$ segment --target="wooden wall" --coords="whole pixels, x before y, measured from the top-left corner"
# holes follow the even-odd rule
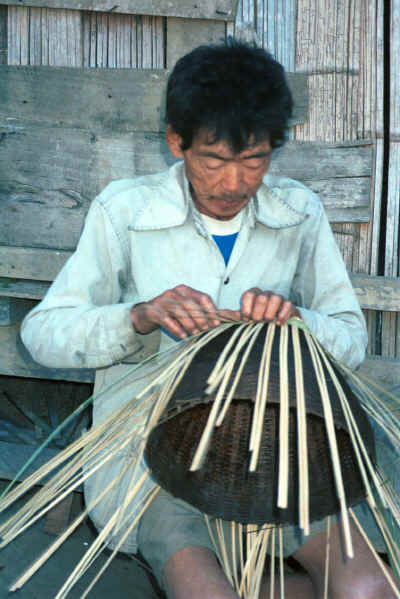
[[[332,227],[350,272],[399,277],[400,143],[400,1],[370,0],[287,0],[278,4],[272,0],[240,0],[235,26],[229,26],[234,33],[247,39],[255,39],[274,54],[289,70],[308,74],[309,87],[309,116],[305,123],[297,126],[293,136],[296,140],[328,142],[340,145],[353,142],[362,144],[371,140],[375,151],[373,183],[369,200],[371,211],[369,222],[334,223]],[[370,340],[369,352],[391,357],[400,356],[400,325],[398,310],[385,313],[367,312]]]
[[[289,71],[307,74],[309,90],[309,111],[307,121],[296,126],[291,133],[291,140],[315,146],[310,161],[314,169],[313,186],[324,195],[327,186],[330,155],[328,150],[349,157],[351,151],[374,152],[373,173],[363,166],[359,173],[359,195],[365,205],[346,207],[347,214],[330,220],[350,272],[392,277],[392,289],[399,274],[399,234],[400,112],[398,100],[400,89],[399,41],[400,35],[400,0],[394,0],[389,4],[379,0],[239,0],[236,21],[211,19],[212,14],[190,14],[190,20],[183,20],[174,13],[148,16],[128,13],[137,2],[125,4],[125,14],[95,10],[87,11],[50,7],[55,6],[74,6],[61,0],[59,4],[50,0],[21,2],[16,6],[0,0],[0,63],[12,65],[127,68],[131,69],[170,68],[178,56],[198,43],[199,37],[206,42],[219,40],[227,33],[260,43],[277,57]],[[369,312],[370,353],[391,357],[400,356],[400,328],[398,310],[385,313]],[[343,175],[335,180],[337,195],[348,199],[350,178]],[[225,11],[227,2],[200,2],[206,11],[218,5]],[[192,4],[182,1],[159,4],[184,8]],[[285,163],[292,165],[292,176],[296,176],[294,156],[289,153]],[[342,169],[347,159],[338,158]],[[352,189],[356,188],[353,174]]]

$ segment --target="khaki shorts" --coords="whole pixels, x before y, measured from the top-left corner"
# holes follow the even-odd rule
[[[152,569],[161,587],[163,588],[163,571],[167,561],[174,553],[188,546],[200,546],[215,551],[210,537],[203,513],[184,501],[173,497],[163,490],[160,491],[141,519],[138,530],[138,543],[140,552]],[[309,536],[304,536],[300,528],[296,526],[290,525],[283,528],[283,556],[291,555],[313,536],[325,530],[327,526],[327,519],[311,523]],[[368,536],[378,551],[384,551],[384,541],[366,504],[361,503],[354,510]],[[224,535],[228,543],[231,538],[231,523],[224,522]],[[278,555],[278,546],[275,551]]]

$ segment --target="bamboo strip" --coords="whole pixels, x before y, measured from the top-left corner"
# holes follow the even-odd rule
[[[119,549],[128,536],[136,525],[138,521],[142,516],[156,496],[160,489],[160,487],[156,487],[149,492],[148,497],[141,510],[137,516],[127,528],[125,533],[122,537],[118,545],[114,549],[111,554],[88,586],[85,590],[80,599],[85,599],[94,586],[110,564],[116,555]]]
[[[327,533],[326,551],[325,566],[324,589],[324,599],[328,599],[328,594],[329,572],[330,550],[331,525],[331,516],[328,516],[327,523],[327,530],[326,535]]]
[[[309,486],[308,463],[307,427],[304,383],[302,359],[298,327],[292,326],[292,338],[294,354],[296,389],[297,415],[298,441],[298,458],[299,480],[299,523],[305,535],[309,534],[310,527],[309,514]]]
[[[220,426],[222,423],[225,416],[230,405],[244,368],[251,350],[263,326],[263,323],[257,323],[250,332],[249,338],[246,349],[242,357],[241,362],[230,388],[223,407],[217,420],[216,426]]]
[[[282,527],[279,527],[278,531],[279,535],[279,547],[280,553],[279,557],[280,569],[280,593],[281,599],[285,599],[284,573],[283,549],[283,531]]]
[[[88,516],[90,510],[94,508],[117,482],[113,480],[109,484],[99,495],[94,503],[84,509],[82,512],[71,524],[42,555],[41,557],[36,560],[29,570],[30,574],[29,578],[49,559],[62,544]],[[20,580],[20,586],[24,585],[28,578],[25,578],[26,572]],[[129,465],[125,467],[117,477],[118,480],[123,476]]]
[[[278,496],[277,503],[278,507],[283,509],[287,508],[288,500],[289,457],[289,403],[288,390],[289,386],[288,369],[288,325],[281,326],[280,343],[280,407],[279,430],[279,468],[278,491]]]
[[[359,431],[358,427],[351,410],[343,389],[338,379],[334,370],[325,355],[319,343],[316,343],[318,350],[331,377],[339,397],[348,428],[348,430],[356,456],[361,475],[368,495],[374,503],[373,494],[371,488],[363,461],[361,456],[360,447],[369,469],[370,474],[375,482],[378,492],[380,491],[374,468],[370,459]],[[382,496],[382,500],[385,506],[385,504]]]
[[[255,406],[257,416],[253,420],[250,438],[250,449],[252,453],[251,459],[249,467],[249,471],[254,471],[257,465],[262,435],[265,410],[268,397],[268,388],[270,368],[270,364],[271,350],[277,325],[270,323],[267,330],[263,351],[261,359]]]
[[[306,332],[305,337],[309,348],[316,374],[321,395],[321,399],[324,411],[325,422],[331,455],[335,481],[339,502],[341,507],[342,523],[346,551],[346,555],[350,558],[354,557],[353,551],[348,514],[347,510],[344,486],[342,477],[336,437],[334,426],[332,411],[320,360],[316,350],[315,345],[310,334]]]
[[[398,599],[400,598],[400,591],[395,585],[392,579],[388,573],[381,559],[375,549],[373,545],[370,541],[354,512],[352,508],[348,509],[360,533],[367,544],[371,552],[375,558],[382,571],[382,572],[389,583],[394,593]]]
[[[276,527],[272,528],[271,539],[271,547],[270,562],[271,566],[270,567],[270,599],[274,599],[275,591],[275,528]]]

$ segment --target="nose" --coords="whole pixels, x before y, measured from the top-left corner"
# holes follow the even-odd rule
[[[227,163],[224,168],[222,183],[223,190],[228,193],[240,193],[242,185],[242,177],[240,165],[233,163]]]

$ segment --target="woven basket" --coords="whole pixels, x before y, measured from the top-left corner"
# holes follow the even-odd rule
[[[209,515],[246,524],[298,524],[298,510],[299,494],[297,436],[296,395],[293,352],[289,343],[289,496],[287,509],[277,509],[278,468],[279,464],[279,415],[280,385],[279,344],[280,328],[278,327],[271,354],[271,366],[262,441],[256,472],[249,472],[249,438],[263,338],[257,341],[251,352],[232,403],[221,426],[214,429],[205,462],[200,470],[190,473],[189,469],[209,414],[214,396],[205,396],[206,380],[218,356],[231,335],[223,333],[198,354],[178,387],[163,419],[151,432],[146,447],[146,460],[156,481],[173,495],[183,499]],[[310,486],[310,521],[316,520],[338,512],[339,508],[321,398],[308,347],[301,332],[301,344],[307,420],[308,463]],[[362,500],[365,493],[357,462],[336,389],[325,368],[325,376],[333,412],[347,504],[354,505]],[[336,371],[348,400],[369,454],[374,459],[373,435],[367,418],[354,395],[340,374]]]

